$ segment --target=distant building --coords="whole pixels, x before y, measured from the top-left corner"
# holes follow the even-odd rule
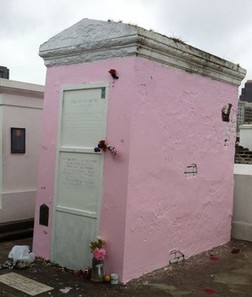
[[[248,80],[245,84],[244,88],[242,88],[242,90],[239,100],[242,101],[248,102],[252,102],[252,80]]]
[[[248,80],[245,84],[244,88],[242,88],[242,90],[241,94],[239,98],[237,114],[237,128],[239,131],[239,126],[245,123],[246,124],[252,123],[252,80]]]
[[[245,102],[244,115],[244,123],[247,124],[251,124],[252,122],[252,101],[251,103]]]
[[[239,101],[238,103],[237,118],[237,127],[238,127],[244,123],[244,116],[245,106],[246,102],[242,101]]]
[[[238,103],[237,118],[237,126],[239,129],[239,126],[244,124],[248,124],[252,123],[252,102],[239,101]]]
[[[8,68],[4,66],[0,66],[0,78],[10,79],[9,78],[9,69]]]

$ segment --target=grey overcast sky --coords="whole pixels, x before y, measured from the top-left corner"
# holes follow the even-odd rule
[[[41,84],[45,83],[46,70],[42,58],[38,57],[39,46],[53,36],[84,18],[119,21],[134,24],[166,35],[170,37],[176,37],[193,46],[240,65],[247,70],[247,75],[242,84],[247,80],[252,78],[252,0],[246,0],[0,0],[0,66],[7,66],[10,70],[10,79],[21,81]]]

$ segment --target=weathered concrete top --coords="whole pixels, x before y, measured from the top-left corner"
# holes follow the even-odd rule
[[[0,94],[4,93],[8,94],[12,94],[26,96],[31,96],[39,98],[43,98],[44,96],[44,86],[36,84],[22,82],[6,79],[1,79],[0,77]]]
[[[239,64],[235,64],[188,45],[176,39],[172,38],[132,25],[119,22],[90,20],[91,19],[84,19],[51,38],[46,42],[40,46],[39,55],[45,60],[45,65],[49,67],[57,65],[76,64],[119,57],[134,56],[138,56],[157,61],[163,64],[190,72],[220,80],[236,85],[239,85],[241,81],[245,76],[246,70],[240,67]]]

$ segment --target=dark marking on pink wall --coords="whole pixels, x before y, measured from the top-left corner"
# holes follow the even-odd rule
[[[232,106],[233,105],[229,103],[228,106],[224,106],[222,109],[222,120],[226,122],[229,122],[230,120],[230,114]]]
[[[191,163],[193,164],[188,165],[185,170],[184,173],[187,178],[193,177],[197,175],[198,173],[197,165],[195,163]]]

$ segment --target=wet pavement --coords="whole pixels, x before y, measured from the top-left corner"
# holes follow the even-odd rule
[[[47,296],[106,297],[118,296],[145,297],[199,297],[203,296],[224,297],[252,297],[252,243],[241,241],[232,241],[229,243],[212,250],[190,258],[180,263],[174,264],[146,275],[125,285],[113,285],[106,283],[95,283],[71,271],[65,270],[44,261],[40,259],[27,268],[21,269],[0,269],[0,277],[6,274],[13,273],[20,275],[39,282],[54,289],[35,296]],[[31,247],[32,239],[24,239],[20,240],[0,243],[0,264],[3,264],[7,259],[9,252],[14,245],[28,245]],[[26,297],[31,295],[29,295],[0,282],[0,296],[3,297]]]

